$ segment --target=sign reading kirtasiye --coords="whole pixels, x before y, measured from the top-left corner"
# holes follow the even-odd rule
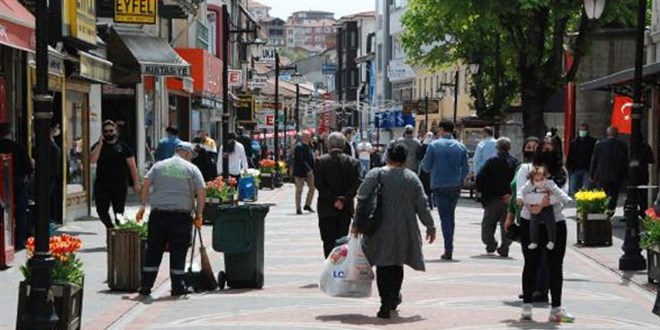
[[[114,0],[114,21],[117,23],[140,24],[156,24],[158,5],[158,0]]]

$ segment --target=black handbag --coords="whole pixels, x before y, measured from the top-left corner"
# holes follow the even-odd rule
[[[362,201],[358,200],[358,204],[359,206],[356,211],[356,215],[358,226],[358,231],[364,235],[369,236],[374,234],[380,226],[382,219],[382,189],[381,176],[382,170],[379,170],[378,175],[378,180],[376,185],[370,196],[365,200]]]

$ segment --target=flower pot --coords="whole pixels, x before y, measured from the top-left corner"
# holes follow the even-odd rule
[[[274,184],[276,188],[279,188],[283,186],[284,180],[284,175],[281,173],[275,173],[274,178]]]
[[[648,276],[648,281],[651,283],[656,283],[660,284],[660,245],[656,245],[646,250],[647,252]]]
[[[81,329],[82,323],[83,287],[69,283],[57,283],[50,286],[54,299],[54,309],[59,319],[57,329],[65,329],[70,330],[77,329]],[[18,310],[16,329],[23,329],[28,328],[25,324],[25,318],[29,316],[24,314],[29,307],[28,301],[30,290],[30,284],[25,281],[21,281],[19,285]]]
[[[600,213],[580,213],[577,218],[577,242],[585,246],[612,246],[612,227],[610,219],[606,214]]]
[[[275,184],[274,175],[270,173],[263,173],[261,174],[260,175],[260,188],[266,188],[273,189],[275,188]]]
[[[141,274],[141,270],[143,262],[143,248],[147,245],[142,243],[139,236],[139,231],[135,230],[118,230],[114,229],[109,232],[107,259],[108,257],[108,273],[107,282],[110,289],[116,291],[127,291],[132,292],[137,291],[140,285]]]

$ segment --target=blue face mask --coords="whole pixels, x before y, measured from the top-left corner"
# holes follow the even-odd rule
[[[586,137],[588,133],[586,130],[579,130],[578,133],[579,137]]]

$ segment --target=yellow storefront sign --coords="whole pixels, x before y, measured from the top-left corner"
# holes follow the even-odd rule
[[[118,23],[141,24],[156,24],[157,11],[158,7],[158,0],[114,0],[115,3],[114,8],[114,21]]]
[[[63,35],[72,37],[91,44],[96,45],[96,0],[76,0],[74,1],[62,1],[62,15],[64,27]]]

